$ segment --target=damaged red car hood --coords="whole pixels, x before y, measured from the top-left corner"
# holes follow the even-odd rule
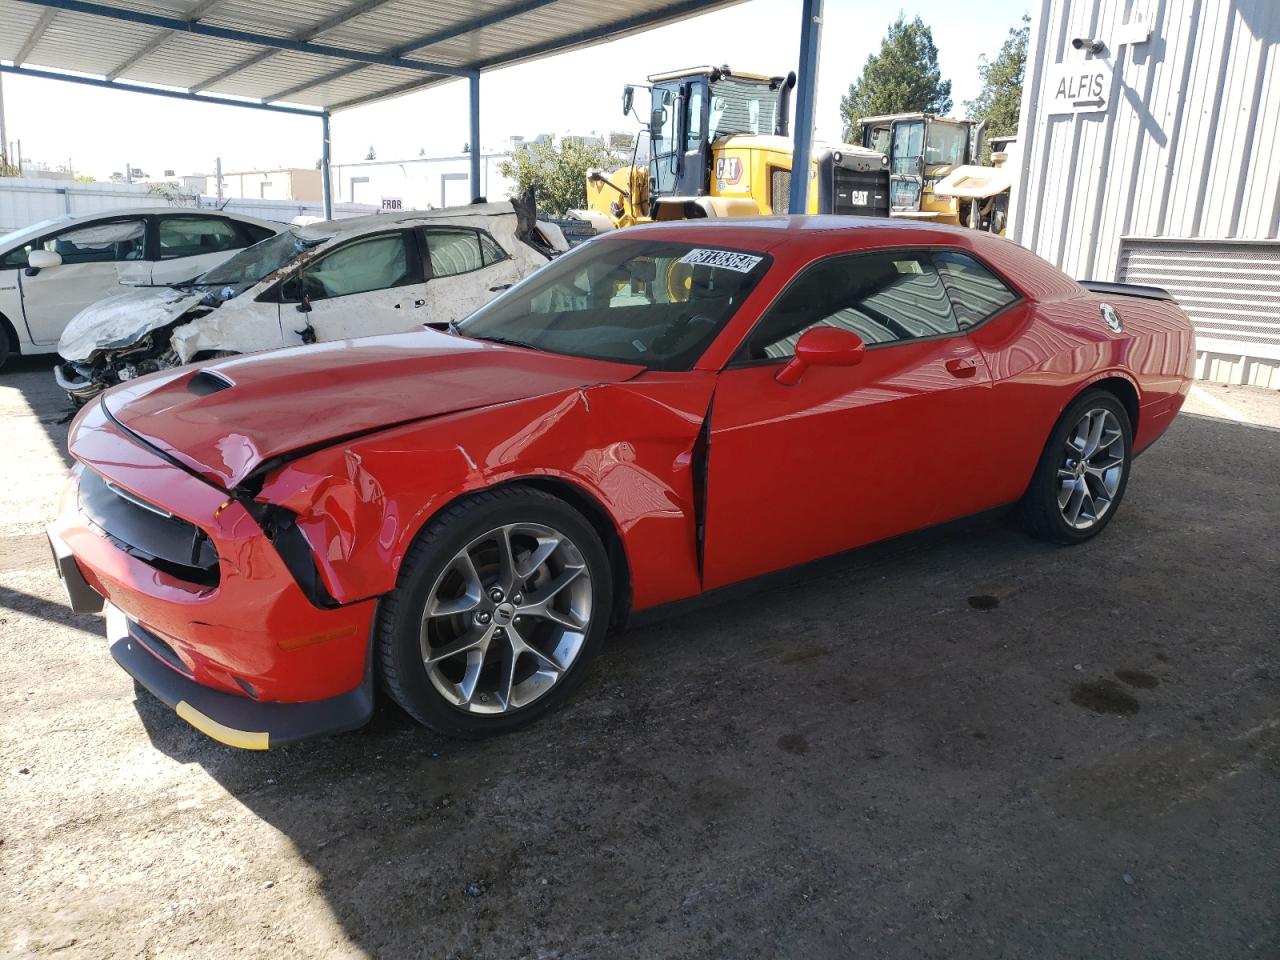
[[[320,344],[231,359],[147,377],[108,391],[101,400],[112,417],[139,438],[224,489],[234,488],[267,460],[394,425],[600,383],[621,382],[642,373],[643,367],[539,352],[426,331]]]

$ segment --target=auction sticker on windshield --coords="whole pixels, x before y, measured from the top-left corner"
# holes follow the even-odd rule
[[[749,273],[763,258],[762,256],[715,249],[697,248],[690,251],[680,259],[681,263],[723,268],[742,273]]]

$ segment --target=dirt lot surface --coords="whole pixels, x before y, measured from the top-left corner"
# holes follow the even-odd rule
[[[498,741],[463,745],[431,737],[385,706],[365,731],[258,755],[207,741],[130,681],[107,655],[100,619],[68,613],[42,535],[65,470],[63,407],[44,362],[24,361],[0,374],[0,695],[3,699],[0,828],[0,954],[21,957],[747,958],[1222,958],[1280,956],[1280,440],[1277,394],[1199,387],[1239,419],[1200,399],[1136,466],[1119,518],[1099,540],[1074,550],[1043,546],[995,518],[835,561],[786,586],[615,637],[570,705],[530,730]]]

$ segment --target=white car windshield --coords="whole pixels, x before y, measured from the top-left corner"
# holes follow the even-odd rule
[[[0,253],[4,252],[21,238],[33,233],[37,235],[45,229],[67,222],[70,218],[63,216],[47,219],[25,227],[0,235]]]
[[[214,287],[218,298],[225,301],[244,292],[306,250],[330,238],[303,238],[291,229],[244,249],[224,262],[197,277],[189,283],[181,286]]]
[[[764,253],[684,242],[637,239],[592,241],[557,259],[455,326],[463,336],[525,346],[556,353],[636,364],[659,370],[690,369],[771,265],[771,257]]]

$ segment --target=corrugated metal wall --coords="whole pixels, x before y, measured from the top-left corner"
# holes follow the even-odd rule
[[[1116,279],[1122,237],[1224,238],[1251,239],[1275,238],[1280,230],[1280,0],[1044,0],[1033,24],[1020,126],[1022,158],[1009,235],[1078,278]],[[1108,45],[1103,57],[1114,66],[1107,112],[1049,117],[1043,113],[1046,72],[1052,64],[1085,58],[1070,46],[1073,37],[1098,38]],[[1112,40],[1120,26],[1141,18],[1153,28],[1148,41],[1130,46]]]

